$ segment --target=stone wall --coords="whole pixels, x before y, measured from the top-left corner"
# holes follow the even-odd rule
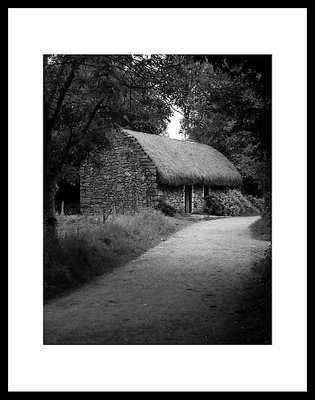
[[[86,214],[104,213],[108,215],[113,212],[122,213],[129,211],[136,211],[142,207],[153,207],[158,203],[157,180],[156,182],[157,171],[152,161],[139,144],[136,139],[122,132],[115,132],[110,135],[108,147],[92,154],[83,164],[80,170],[80,195],[81,213]]]
[[[195,213],[199,213],[204,211],[204,189],[202,184],[195,184],[193,185],[192,194],[192,212]]]
[[[178,187],[159,184],[158,187],[158,191],[159,199],[167,204],[168,204],[175,208],[180,212],[185,212],[185,186],[183,185]],[[192,188],[192,213],[199,213],[204,211],[204,193],[202,184],[195,184]]]
[[[158,192],[159,200],[173,207],[180,212],[185,212],[185,197],[184,186],[176,186],[178,187],[172,186],[159,184],[158,187]]]

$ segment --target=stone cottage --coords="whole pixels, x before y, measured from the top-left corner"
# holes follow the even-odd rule
[[[88,157],[81,167],[80,172],[80,195],[81,213],[86,214],[102,213],[107,215],[112,212],[121,213],[128,211],[134,211],[142,207],[155,207],[161,202],[171,205],[180,212],[190,213],[202,211],[204,206],[204,197],[215,187],[237,187],[241,185],[242,180],[240,175],[232,163],[222,154],[210,146],[193,142],[171,139],[166,137],[123,129],[119,129],[109,134],[109,145],[101,150],[96,151]]]

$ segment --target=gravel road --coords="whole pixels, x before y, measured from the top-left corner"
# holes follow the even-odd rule
[[[117,269],[67,296],[49,302],[44,308],[44,344],[227,344],[240,342],[242,326],[238,327],[237,313],[242,304],[242,295],[248,288],[253,262],[262,256],[269,243],[255,239],[251,236],[249,226],[260,217],[236,217],[198,222],[185,228],[166,241],[151,249],[125,266]]]

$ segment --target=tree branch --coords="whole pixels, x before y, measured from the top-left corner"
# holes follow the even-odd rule
[[[48,120],[44,122],[46,122],[46,134],[49,136],[57,121],[61,107],[65,98],[66,94],[72,83],[75,75],[76,70],[79,68],[79,64],[73,61],[71,64],[71,71],[67,78],[66,79],[60,90],[56,107],[53,115],[50,119],[47,115]]]
[[[102,103],[105,99],[105,97],[104,97],[96,104],[92,112],[91,113],[89,118],[82,132],[85,134],[86,134],[93,120],[96,113],[100,108]]]

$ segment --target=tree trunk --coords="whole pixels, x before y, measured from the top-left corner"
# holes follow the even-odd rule
[[[55,195],[57,186],[55,178],[45,176],[44,181],[44,239],[51,239],[57,242],[57,222],[55,214]]]

